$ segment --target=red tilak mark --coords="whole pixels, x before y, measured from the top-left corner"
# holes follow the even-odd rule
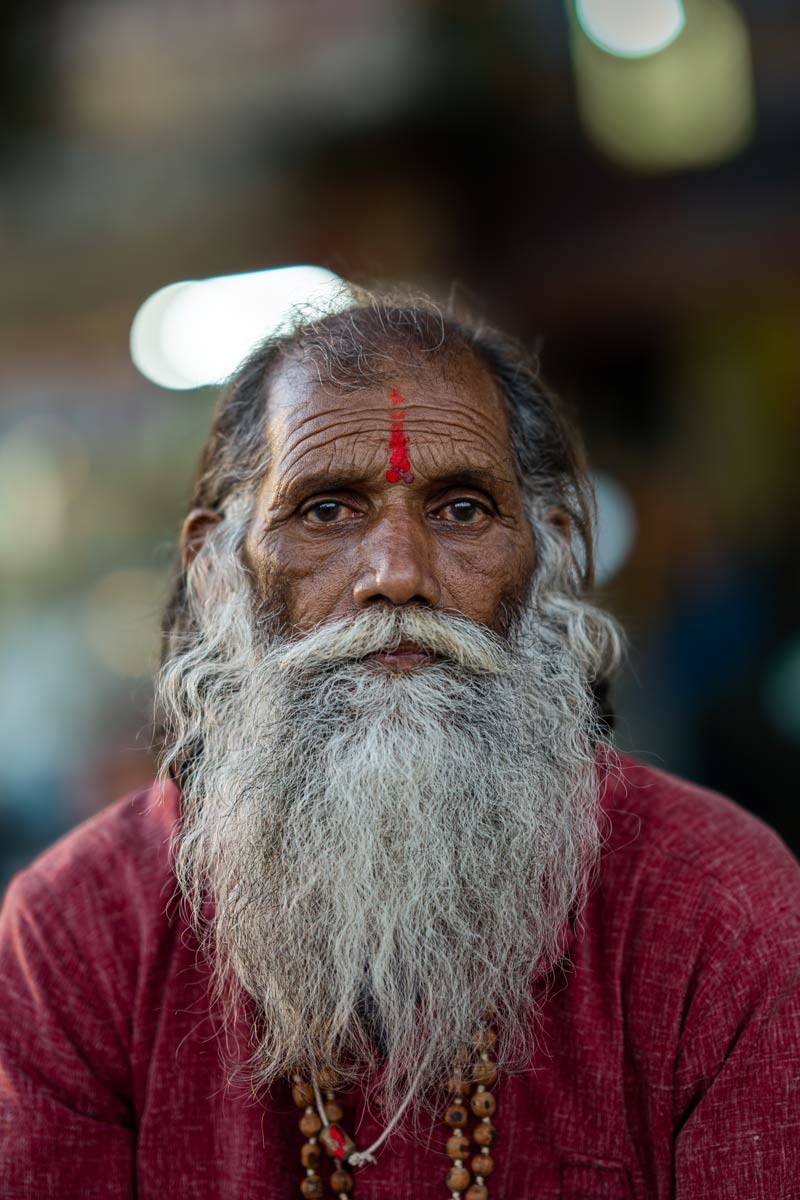
[[[386,477],[389,482],[397,482],[402,481],[409,484],[413,482],[414,476],[410,469],[411,465],[408,456],[408,442],[402,426],[406,413],[399,408],[391,413],[391,427],[389,443],[390,466],[386,473]],[[393,405],[400,405],[404,403],[404,399],[394,388],[391,394],[391,401]]]

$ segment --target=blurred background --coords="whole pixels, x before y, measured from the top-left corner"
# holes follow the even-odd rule
[[[310,264],[355,281],[410,281],[442,296],[454,293],[539,349],[545,376],[577,411],[585,428],[600,492],[601,598],[628,626],[631,658],[615,693],[620,747],[729,794],[773,825],[797,853],[800,843],[796,782],[800,765],[800,471],[800,188],[800,9],[781,0],[304,0],[129,0],[6,0],[0,19],[0,214],[2,337],[0,420],[0,884],[63,831],[148,779],[151,685],[166,576],[216,391],[169,364],[148,368],[147,354],[164,329],[141,339],[136,369],[129,344],[132,321],[148,297],[174,283]],[[183,330],[189,360],[215,341],[213,327]]]

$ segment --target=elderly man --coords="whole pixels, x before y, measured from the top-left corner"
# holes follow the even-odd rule
[[[460,323],[427,304],[360,295],[345,310],[303,323],[257,348],[222,395],[202,458],[164,627],[164,656],[157,684],[161,739],[160,778],[67,836],[12,882],[2,916],[1,1070],[4,1196],[251,1200],[338,1195],[369,1200],[441,1197],[772,1200],[799,1196],[800,870],[777,836],[730,801],[615,754],[604,696],[621,651],[615,621],[591,603],[591,496],[577,434],[518,347],[494,332]]]

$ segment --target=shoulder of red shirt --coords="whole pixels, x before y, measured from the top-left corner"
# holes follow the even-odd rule
[[[609,882],[633,871],[650,871],[654,879],[677,878],[740,910],[742,919],[761,923],[784,916],[796,922],[800,911],[800,864],[777,832],[757,816],[723,795],[623,755],[611,755],[602,802],[609,825],[601,873]]]

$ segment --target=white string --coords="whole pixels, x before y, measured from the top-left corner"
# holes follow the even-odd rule
[[[421,1070],[417,1075],[412,1086],[404,1100],[381,1135],[366,1149],[362,1151],[357,1150],[348,1156],[348,1164],[355,1167],[377,1162],[373,1152],[377,1150],[391,1133],[399,1121],[414,1095],[416,1087],[421,1075]],[[328,1120],[321,1094],[317,1081],[312,1078],[312,1085],[319,1115],[326,1130],[330,1124]]]

